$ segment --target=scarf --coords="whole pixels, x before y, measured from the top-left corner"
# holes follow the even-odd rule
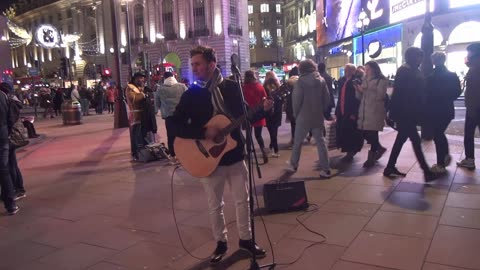
[[[219,87],[219,85],[223,82],[223,78],[218,68],[216,68],[210,81],[208,82],[207,87],[211,94],[212,103],[214,108],[213,116],[218,114],[222,114],[230,118],[231,118],[230,115],[227,110],[224,101],[223,96]]]

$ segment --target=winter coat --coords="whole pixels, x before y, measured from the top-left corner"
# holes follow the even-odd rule
[[[324,127],[324,113],[330,102],[330,96],[325,81],[317,71],[303,75],[301,75],[294,86],[294,90],[292,94],[292,106],[296,124],[304,127],[315,128],[319,128]]]
[[[245,99],[250,108],[254,108],[260,104],[267,96],[266,92],[264,88],[261,84],[257,82],[252,82],[254,83],[246,83],[243,85],[243,89],[245,97]],[[252,126],[256,127],[265,126],[266,122],[265,118],[262,118],[262,119],[252,124]]]
[[[157,85],[156,95],[160,101],[160,109],[163,120],[164,119],[173,115],[175,111],[176,107],[180,101],[181,97],[187,88],[184,84],[178,83],[174,77],[170,77],[165,80],[163,85]]]
[[[125,93],[129,110],[129,119],[130,125],[136,124],[140,124],[142,119],[142,114],[144,109],[143,107],[145,99],[145,95],[143,92],[143,88],[139,88],[133,84],[129,83],[126,88]]]
[[[356,91],[352,80],[347,80],[347,77],[342,77],[339,81],[339,94],[336,108],[335,113],[338,118],[349,118],[354,120],[358,120],[358,115],[360,103],[356,96]],[[346,87],[344,96],[342,94],[342,90],[345,84]],[[342,111],[342,104],[344,104],[343,107],[343,114]]]
[[[461,89],[460,81],[458,77],[454,72],[450,72],[445,66],[441,66],[435,68],[432,74],[427,77],[426,88],[426,110],[428,122],[437,121],[449,121],[454,119],[455,111],[453,102],[460,96],[462,90]]]
[[[8,137],[10,133],[14,123],[12,117],[10,109],[8,97],[7,96],[4,92],[0,91],[0,143],[5,143],[8,139]]]
[[[270,127],[277,127],[281,126],[282,114],[283,103],[284,103],[282,98],[278,96],[275,96],[273,100],[274,102],[274,106],[272,110],[268,113],[266,115],[266,125]],[[267,81],[264,83],[264,87],[267,93],[267,97],[272,97],[272,93],[273,94],[283,86],[277,87],[275,83],[272,78],[272,80]]]
[[[292,98],[292,94],[294,89],[294,85],[295,85],[299,78],[299,76],[294,75],[296,76],[291,76],[288,80],[286,84],[286,87],[288,87],[291,93],[286,97],[286,103],[285,107],[286,117],[290,122],[295,122],[295,120],[293,112]]]
[[[403,64],[397,71],[395,77],[393,93],[389,104],[390,110],[389,116],[393,121],[420,125],[424,120],[425,106],[425,80],[419,69],[410,67],[408,64]]]
[[[467,110],[467,114],[472,117],[476,118],[480,117],[480,67],[471,67],[467,73],[466,78],[465,103]]]
[[[333,80],[331,76],[328,73],[324,72],[325,73],[320,73],[320,74],[324,79],[326,83],[329,92],[330,98],[330,103],[328,107],[327,106],[326,111],[330,113],[333,108],[335,107],[334,90]]]
[[[357,123],[360,130],[382,131],[384,126],[386,114],[385,103],[385,98],[388,85],[388,79],[381,79],[373,78],[369,79],[365,78],[361,86],[360,86],[363,92],[357,91],[356,94],[357,98],[360,100],[360,104]]]
[[[106,90],[106,94],[107,102],[112,103],[116,102],[115,101],[115,91],[116,89],[112,87],[110,87]]]
[[[70,96],[71,96],[71,100],[74,101],[80,102],[81,97],[82,98],[79,91],[75,88],[76,89],[73,89]],[[87,91],[86,88],[85,91]],[[86,96],[86,93],[85,94]]]

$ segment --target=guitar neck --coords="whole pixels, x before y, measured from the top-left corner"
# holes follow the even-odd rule
[[[221,133],[225,136],[229,134],[235,129],[237,128],[245,121],[246,117],[244,115],[240,117],[231,122],[229,125],[222,129]]]

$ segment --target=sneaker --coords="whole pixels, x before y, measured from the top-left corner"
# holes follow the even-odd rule
[[[274,153],[270,154],[270,157],[275,158],[279,158],[280,156],[280,154],[278,153]]]
[[[210,258],[210,264],[215,264],[221,261],[226,254],[228,248],[227,246],[227,242],[219,241],[217,242],[217,246]]]
[[[387,149],[383,147],[379,147],[381,148],[376,152],[375,159],[378,160],[382,157],[387,150]]]
[[[406,173],[403,173],[399,171],[396,167],[386,167],[384,170],[383,175],[387,177],[396,176],[406,177]]]
[[[14,215],[21,209],[17,206],[13,206],[11,209],[7,209],[7,214],[10,215]]]
[[[22,199],[26,197],[26,193],[24,192],[17,192],[14,200],[16,201]]]
[[[328,179],[337,174],[338,172],[338,170],[334,169],[331,169],[327,170],[321,170],[320,173],[320,177],[324,179]]]
[[[285,171],[292,173],[295,173],[297,171],[297,167],[294,167],[294,166],[290,164],[291,163],[287,161],[287,168],[286,166]]]
[[[451,163],[452,159],[451,155],[447,154],[444,159],[445,168],[446,167],[448,167]]]
[[[474,159],[470,158],[466,158],[462,160],[457,162],[457,166],[473,170],[476,168]]]
[[[440,165],[435,164],[431,167],[430,171],[436,174],[443,174],[447,173],[447,172],[446,168]]]
[[[265,250],[254,243],[250,240],[241,240],[240,238],[239,243],[239,248],[248,252],[252,255],[255,255],[256,258],[262,258],[266,257],[266,250]]]

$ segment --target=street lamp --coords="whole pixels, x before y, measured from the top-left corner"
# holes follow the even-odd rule
[[[130,31],[129,14],[129,2],[132,0],[122,0],[121,3],[122,11],[126,12],[125,13],[126,25],[127,46],[127,58],[128,62],[129,78],[133,75],[131,59],[131,42]]]
[[[359,19],[356,24],[356,26],[359,30],[361,34],[362,50],[362,65],[365,65],[365,50],[364,37],[365,31],[368,26],[370,22],[370,19],[364,10],[362,9],[361,13],[359,15]]]
[[[163,61],[164,63],[163,54],[163,44],[164,44],[163,42],[165,38],[164,34],[158,33],[156,35],[157,40],[161,41],[160,42],[160,56],[161,64],[160,62],[161,68],[161,72],[164,72]]]

